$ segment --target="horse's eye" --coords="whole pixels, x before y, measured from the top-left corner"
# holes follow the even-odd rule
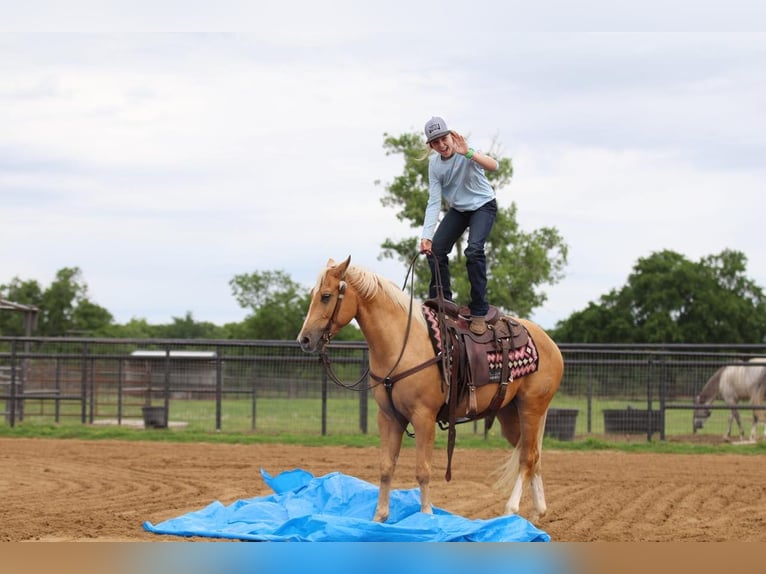
[[[324,303],[328,303],[332,295],[331,293],[323,293],[321,296],[321,302]]]

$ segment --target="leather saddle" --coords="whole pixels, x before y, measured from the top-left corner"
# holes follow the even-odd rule
[[[456,437],[455,425],[481,418],[485,418],[485,432],[489,430],[506,396],[508,384],[516,377],[520,377],[535,371],[538,365],[538,357],[536,347],[526,328],[515,319],[502,315],[496,307],[491,306],[485,318],[488,326],[486,333],[479,335],[470,332],[470,311],[466,308],[460,308],[453,302],[439,298],[426,300],[422,307],[437,358],[441,358],[440,365],[446,389],[447,398],[437,414],[437,422],[442,430],[448,430],[446,481],[451,480],[451,463]],[[497,382],[498,388],[487,408],[478,413],[476,387]],[[457,416],[457,405],[468,394],[468,407],[465,415]]]
[[[429,299],[423,303],[424,313],[430,310],[430,320],[432,340],[437,353],[442,352],[445,359],[442,364],[443,374],[451,386],[447,402],[460,400],[465,394],[469,393],[469,405],[468,418],[464,422],[484,416],[493,416],[503,401],[508,383],[512,381],[512,358],[516,350],[525,347],[531,339],[526,328],[513,318],[503,315],[493,305],[485,317],[488,327],[485,333],[478,335],[470,331],[470,312],[467,307],[458,307],[453,301]],[[498,391],[489,408],[481,413],[476,413],[475,388],[491,383],[499,383]]]

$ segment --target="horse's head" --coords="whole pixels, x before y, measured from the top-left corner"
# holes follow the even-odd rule
[[[353,295],[345,293],[347,286],[345,278],[350,262],[350,256],[338,265],[331,258],[318,277],[316,285],[312,288],[309,308],[301,330],[297,338],[303,351],[308,352],[320,351],[338,331],[352,320],[356,313],[356,302]]]
[[[699,429],[703,428],[704,422],[711,416],[711,409],[706,408],[699,394],[694,400],[695,408],[693,412],[693,432],[696,433]]]

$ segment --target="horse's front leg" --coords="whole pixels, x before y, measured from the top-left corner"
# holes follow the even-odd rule
[[[377,522],[385,522],[389,516],[390,506],[390,494],[392,481],[401,446],[404,430],[401,424],[393,417],[380,410],[377,417],[380,437],[380,470],[379,493],[375,515],[373,520]]]
[[[759,422],[757,417],[754,412],[751,428],[750,437],[750,442],[755,442],[757,439],[757,430],[758,422]]]
[[[728,423],[728,437],[732,437],[732,424],[735,420],[739,429],[739,435],[740,439],[744,439],[744,430],[741,421],[738,409],[732,409],[729,416]]]
[[[435,426],[436,422],[434,416],[430,413],[425,413],[413,417],[412,423],[414,430],[416,445],[416,479],[420,488],[421,498],[421,512],[431,514],[433,510],[430,491],[430,482],[432,471],[432,459],[435,436]]]

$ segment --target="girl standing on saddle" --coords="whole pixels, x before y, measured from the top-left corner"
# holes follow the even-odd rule
[[[498,169],[498,162],[493,158],[469,147],[464,137],[456,132],[449,130],[443,118],[434,116],[425,123],[426,144],[435,152],[429,159],[429,198],[425,213],[423,231],[421,235],[420,252],[429,255],[428,260],[431,271],[429,298],[436,298],[440,290],[446,300],[452,300],[448,255],[467,228],[469,232],[465,252],[467,273],[471,288],[470,301],[471,320],[470,329],[474,334],[483,334],[487,329],[485,318],[489,308],[486,296],[487,280],[485,243],[494,224],[497,208],[494,191],[485,174],[485,170],[494,171]],[[449,207],[437,229],[437,224],[443,198]]]

